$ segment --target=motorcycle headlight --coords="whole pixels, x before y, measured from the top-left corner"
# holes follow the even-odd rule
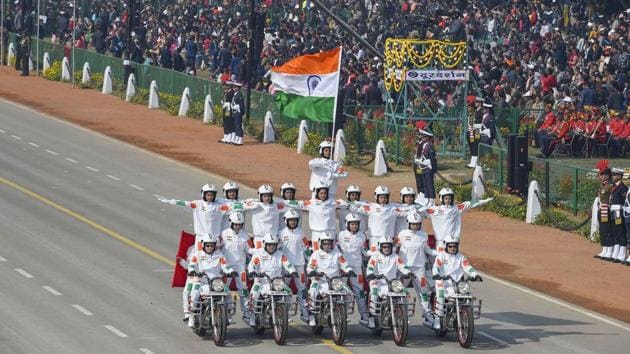
[[[285,284],[283,280],[284,279],[274,279],[273,282],[272,286],[274,291],[284,291],[285,289]]]
[[[470,287],[468,283],[464,282],[460,282],[458,285],[458,293],[465,294],[469,293],[470,291]]]
[[[224,284],[222,279],[218,278],[213,280],[212,281],[211,287],[214,292],[222,292],[224,289]]]
[[[403,292],[405,288],[401,280],[395,279],[397,280],[392,280],[391,284],[391,288],[393,292]]]
[[[343,280],[339,278],[334,278],[331,283],[331,287],[333,291],[341,291],[343,288],[344,284]]]

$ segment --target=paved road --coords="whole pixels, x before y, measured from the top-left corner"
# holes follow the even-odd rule
[[[158,203],[156,195],[186,199],[197,198],[198,187],[207,182],[223,185],[223,179],[6,102],[0,101],[0,279],[0,353],[83,353],[87,351],[109,353],[189,353],[209,351],[270,350],[286,353],[304,349],[315,353],[332,352],[380,353],[390,350],[410,351],[419,349],[444,353],[460,350],[451,334],[444,340],[435,338],[432,331],[419,326],[419,316],[413,319],[408,348],[396,348],[388,332],[376,339],[353,318],[345,348],[336,348],[326,337],[312,336],[308,327],[296,322],[291,328],[286,347],[277,347],[269,335],[257,336],[239,320],[229,328],[226,348],[215,349],[210,340],[199,338],[181,323],[181,290],[170,288],[170,261],[176,249],[180,229],[192,230],[190,211]],[[477,325],[473,348],[498,352],[625,353],[630,345],[630,326],[509,284],[487,278],[485,282],[474,286],[475,294],[484,300],[483,314]],[[253,190],[242,193],[252,197]]]

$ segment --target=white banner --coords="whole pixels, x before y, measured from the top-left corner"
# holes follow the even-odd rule
[[[407,70],[405,74],[405,80],[410,81],[454,81],[467,80],[468,76],[466,70],[419,70],[414,69],[410,70]]]

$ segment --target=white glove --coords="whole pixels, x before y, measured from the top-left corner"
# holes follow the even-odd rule
[[[228,102],[224,102],[222,106],[224,110],[225,109],[229,109],[230,107],[230,103]]]
[[[491,135],[491,133],[490,129],[486,128],[481,130],[481,134],[487,137],[490,137]]]
[[[188,269],[188,263],[185,259],[181,258],[179,261],[179,264],[182,268],[187,269]]]
[[[483,125],[481,124],[473,124],[473,128],[476,129],[482,129],[483,127]]]
[[[158,196],[158,200],[161,202],[169,204],[175,206],[176,204],[176,200],[174,199],[167,199],[159,197]]]

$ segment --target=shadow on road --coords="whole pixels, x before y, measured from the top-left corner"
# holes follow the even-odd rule
[[[483,317],[496,321],[508,323],[520,326],[532,327],[547,326],[585,325],[589,325],[593,323],[570,320],[559,318],[529,314],[518,312],[495,312],[493,313],[484,313]]]

